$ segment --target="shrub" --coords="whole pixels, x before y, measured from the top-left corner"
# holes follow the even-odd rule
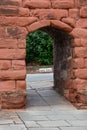
[[[49,65],[53,64],[53,51],[52,42],[52,38],[46,33],[42,31],[38,30],[34,32],[29,34],[26,39],[26,63],[34,62],[38,63],[42,65]]]

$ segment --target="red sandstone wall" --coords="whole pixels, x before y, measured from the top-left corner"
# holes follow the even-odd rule
[[[25,105],[26,93],[26,89],[25,76],[26,74],[25,61],[26,49],[25,51],[26,46],[26,42],[25,39],[27,34],[40,28],[47,26],[52,26],[58,28],[60,28],[66,31],[71,34],[74,38],[73,49],[72,70],[71,75],[71,81],[69,81],[70,89],[70,100],[76,102],[84,104],[87,104],[86,96],[87,80],[87,0],[0,0],[0,100],[1,108],[19,108]]]

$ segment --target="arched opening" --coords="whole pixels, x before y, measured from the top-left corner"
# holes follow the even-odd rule
[[[51,27],[47,26],[49,27],[44,27],[40,29],[42,31],[47,33],[52,39],[53,53],[52,51],[53,55],[53,74],[54,84],[53,89],[57,91],[60,95],[65,96],[68,100],[69,98],[69,86],[70,88],[69,84],[71,80],[71,74],[72,68],[71,68],[72,52],[72,46],[71,41],[72,43],[72,38],[68,33],[63,30],[54,28],[55,27]]]

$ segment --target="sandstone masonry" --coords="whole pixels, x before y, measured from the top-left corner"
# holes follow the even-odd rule
[[[70,44],[72,51],[72,57],[68,62],[70,65],[70,71],[67,70],[67,78],[62,83],[64,87],[63,89],[64,91],[64,96],[73,103],[77,105],[78,106],[83,107],[87,106],[87,0],[0,0],[0,105],[1,109],[4,108],[22,108],[26,103],[26,85],[25,81],[26,75],[26,67],[25,63],[26,49],[26,39],[25,41],[27,34],[28,34],[39,29],[45,28],[49,27],[57,29],[62,30],[72,37],[73,37],[73,41]],[[57,75],[55,70],[54,73],[56,77],[56,82],[57,80]],[[66,72],[62,71],[64,75]],[[56,86],[56,90],[57,88],[59,86]],[[66,46],[63,47],[66,48]]]

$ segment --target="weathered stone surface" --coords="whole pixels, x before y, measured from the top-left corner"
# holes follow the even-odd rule
[[[83,47],[87,47],[87,39],[81,39],[81,44]]]
[[[0,15],[13,16],[20,14],[19,13],[19,12],[18,8],[7,7],[9,8],[0,7]]]
[[[39,1],[34,0],[28,1],[30,0],[25,0],[23,4],[24,7],[33,8],[51,8],[51,4],[50,0],[37,0]]]
[[[77,59],[73,59],[72,62],[72,67],[76,69],[77,68],[84,68],[85,66],[85,62],[84,58],[75,58]]]
[[[76,38],[87,38],[87,29],[80,28],[77,28],[73,29],[73,31],[71,33],[72,36]]]
[[[34,23],[29,26],[27,26],[28,31],[31,32],[36,31],[38,29],[48,26],[50,26],[50,21],[48,20],[41,20],[43,21],[39,21]]]
[[[6,25],[4,26],[8,25],[7,26],[11,25],[20,26],[26,26],[32,24],[32,23],[37,21],[37,18],[35,17],[0,17],[0,25]]]
[[[87,28],[87,18],[83,19],[79,19],[76,24],[76,27],[79,28]]]
[[[23,49],[27,48],[26,47],[26,40],[24,39],[25,40],[19,39],[18,42],[18,48]]]
[[[16,81],[16,89],[18,90],[22,90],[20,91],[25,90],[26,90],[26,81],[24,80],[20,80]]]
[[[0,0],[0,5],[4,5],[9,6],[7,5],[14,6],[21,6],[22,4],[22,0]]]
[[[75,47],[87,47],[87,39],[82,39],[76,38],[75,40],[74,38],[73,45]]]
[[[19,9],[19,16],[23,16],[24,17],[29,16],[30,12],[29,9],[21,7]]]
[[[0,27],[0,38],[3,38],[3,40],[6,36],[5,28],[4,27]]]
[[[76,78],[87,79],[87,69],[78,69],[76,70],[75,71],[75,76],[78,77]]]
[[[14,91],[15,89],[15,81],[1,81],[0,84],[0,91]]]
[[[69,9],[69,17],[77,19],[79,18],[79,9]]]
[[[43,19],[44,20],[54,20],[52,19],[56,20],[56,19],[60,20],[61,18],[68,17],[68,11],[63,9],[35,9],[37,10],[32,10],[31,13],[32,16],[36,16],[37,17],[41,20]]]
[[[24,39],[25,40],[19,39],[21,40],[13,39],[8,39],[0,38],[0,48],[3,49],[7,49],[5,48],[12,49],[19,49],[17,48],[21,49],[25,49],[26,47],[26,40]]]
[[[21,39],[25,39],[25,37],[26,37],[28,33],[25,27],[21,27],[15,26],[17,27],[10,26],[8,28],[7,26],[5,30],[6,34],[6,37],[9,38]]]
[[[82,57],[87,58],[87,47],[75,47],[74,49],[73,56],[77,58],[78,57]]]
[[[87,5],[87,0],[75,0],[75,3],[76,7],[80,7],[85,6]]]
[[[86,69],[87,67],[87,59],[85,59],[85,64],[84,65]]]
[[[5,38],[9,39],[7,38],[12,39],[12,38],[15,39],[25,39],[25,38],[28,33],[26,28],[25,27],[21,27],[15,26],[17,27],[11,26],[4,26],[0,27],[0,38],[2,38],[7,39]]]
[[[80,10],[80,16],[84,18],[87,17],[87,7],[82,7]]]
[[[69,18],[63,18],[62,21],[67,24],[68,24],[73,27],[75,27],[75,23],[76,23],[75,19],[71,18],[67,17]]]
[[[75,79],[74,84],[75,88],[79,90],[87,88],[87,80],[83,79],[77,79],[79,78]]]
[[[57,20],[51,20],[51,26],[54,26],[52,27],[63,29],[64,31],[71,32],[72,31],[72,27],[64,23]]]
[[[26,85],[25,81],[26,73],[25,60],[24,62],[26,55],[26,36],[30,33],[40,29],[47,32],[48,34],[52,36],[54,43],[54,82],[55,86],[54,88],[70,100],[75,103],[80,103],[84,104],[84,102],[87,106],[87,99],[86,94],[84,95],[82,91],[86,91],[87,89],[87,81],[86,83],[87,77],[87,0],[0,0],[0,89],[0,107],[5,108],[20,108],[24,106],[25,105],[26,91]]]
[[[24,107],[26,102],[26,92],[24,91],[25,92],[21,91],[17,91],[11,92],[13,91],[10,91],[2,93],[2,108],[3,108],[7,109],[5,108],[10,109],[15,109],[16,107],[16,109]]]
[[[0,49],[0,59],[3,59],[1,60],[6,59],[20,59],[18,60],[22,59],[25,59],[25,52],[26,54],[25,49]],[[4,54],[4,55],[3,56],[3,54]]]
[[[74,0],[52,0],[52,7],[55,8],[73,8],[74,6]]]
[[[0,70],[6,70],[11,69],[11,61],[9,60],[0,60]]]
[[[0,80],[5,80],[3,79],[9,80],[10,79],[12,80],[17,79],[15,80],[19,79],[20,80],[25,79],[26,74],[26,70],[0,70]]]
[[[13,49],[11,48],[16,49],[18,48],[17,41],[16,39],[3,39],[5,38],[1,39],[0,37],[0,48],[4,48]]]
[[[81,39],[77,38],[75,38],[73,42],[73,46],[76,47],[81,47]]]
[[[26,67],[25,62],[24,60],[12,60],[12,66],[13,70],[21,70],[25,69],[25,65]]]

